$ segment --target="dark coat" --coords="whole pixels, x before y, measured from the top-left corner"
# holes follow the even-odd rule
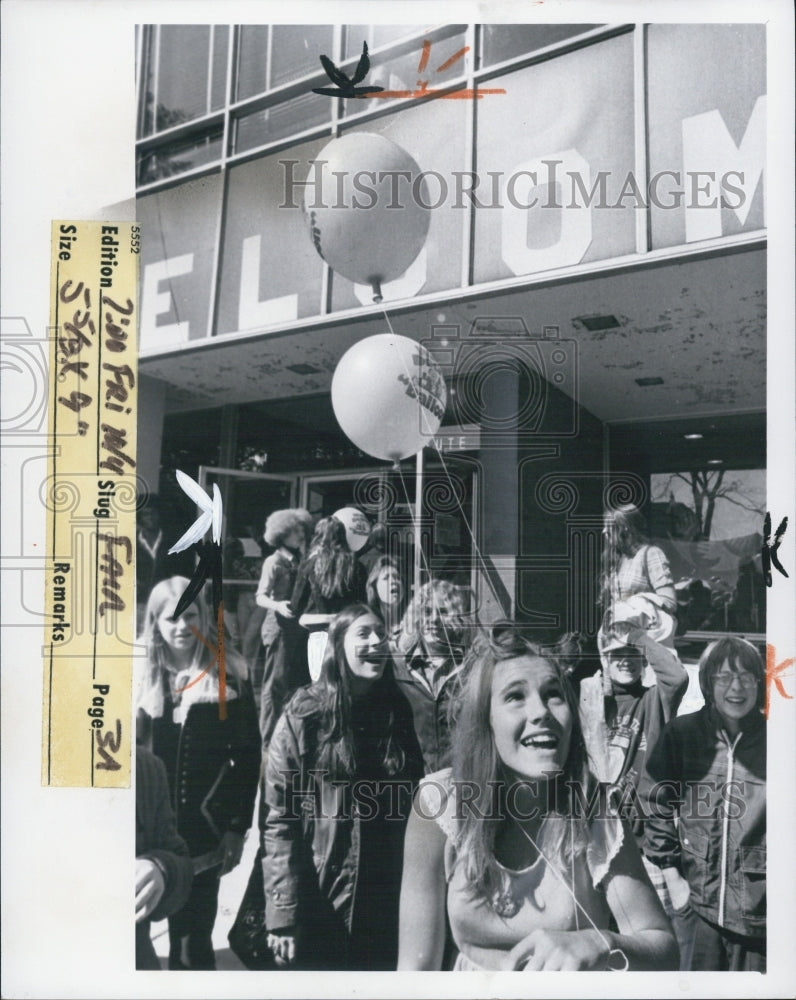
[[[258,719],[252,696],[244,683],[240,696],[226,701],[227,719],[220,719],[218,702],[202,702],[192,704],[182,725],[172,722],[169,702],[163,718],[151,720],[144,715],[143,737],[152,750],[166,765],[179,831],[187,842],[192,856],[202,855],[215,849],[224,833],[228,831],[244,834],[251,826],[261,762],[261,744]]]
[[[153,860],[164,876],[165,890],[157,906],[148,919],[136,924],[136,968],[153,970],[161,968],[150,938],[150,925],[152,921],[162,920],[182,907],[189,895],[193,876],[193,870],[186,843],[177,831],[174,814],[171,805],[165,767],[160,760],[139,744],[136,748],[136,857]]]
[[[452,660],[449,675],[440,686],[436,695],[414,675],[410,668],[415,652],[403,653],[393,652],[395,681],[411,707],[415,732],[421,748],[424,762],[424,774],[430,774],[451,765],[451,741],[450,714],[451,700],[459,689],[459,666]]]
[[[644,853],[660,867],[677,867],[690,884],[690,905],[704,919],[732,933],[755,938],[765,937],[766,921],[766,728],[763,716],[754,712],[735,741],[730,740],[712,709],[706,706],[697,712],[679,717],[666,726],[656,747],[646,759],[649,781],[662,784],[649,786],[650,816],[646,823]]]
[[[270,930],[289,929],[299,937],[300,967],[349,969],[394,968],[397,955],[398,909],[403,853],[403,838],[414,789],[422,773],[420,751],[414,736],[409,708],[389,676],[380,682],[392,708],[394,737],[404,754],[404,765],[394,776],[385,773],[377,743],[384,734],[384,712],[367,700],[354,714],[357,762],[355,778],[336,782],[318,768],[322,684],[297,691],[277,725],[269,749],[266,776],[267,821],[265,825],[263,866],[266,900],[266,924]]]

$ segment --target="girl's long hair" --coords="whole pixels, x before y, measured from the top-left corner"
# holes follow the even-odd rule
[[[356,758],[353,724],[354,711],[349,668],[344,647],[345,638],[349,628],[362,616],[375,614],[367,605],[356,603],[345,608],[330,623],[327,644],[318,682],[310,688],[298,691],[291,708],[300,715],[320,708],[317,767],[328,772],[331,780],[345,780],[355,777],[359,763]],[[398,731],[396,711],[400,698],[392,673],[392,664],[388,663],[381,678],[374,682],[366,697],[367,725],[371,731],[379,733],[376,756],[386,776],[393,776],[402,770],[406,762]]]
[[[320,593],[327,598],[349,594],[354,589],[356,581],[357,556],[348,548],[345,527],[337,518],[331,516],[318,521],[306,559],[310,572],[310,576]]]
[[[139,694],[139,703],[156,707],[161,704],[162,696],[158,697],[158,692],[162,692],[166,676],[177,672],[169,648],[160,631],[159,620],[165,611],[173,612],[190,582],[186,577],[174,576],[158,582],[150,593],[145,613],[144,636],[147,658],[146,667]],[[228,680],[237,690],[248,675],[246,663],[234,647],[225,640],[225,663]],[[198,631],[214,649],[218,649],[218,638],[217,623],[213,621],[207,604],[201,595],[194,603],[199,615]],[[192,669],[202,669],[210,664],[212,656],[207,646],[197,638],[193,650]],[[218,670],[217,662],[212,669]]]
[[[420,640],[425,615],[436,606],[444,605],[450,609],[448,631],[452,656],[459,662],[473,639],[479,624],[468,615],[470,599],[470,590],[444,579],[433,579],[426,582],[407,606],[401,625],[398,647],[404,653],[409,652],[417,646]]]
[[[557,670],[572,719],[569,753],[561,774],[548,783],[548,813],[543,819],[538,841],[541,852],[568,877],[571,862],[585,851],[588,839],[584,804],[593,802],[598,785],[588,766],[587,752],[579,720],[576,695],[565,675],[557,647],[540,647],[522,637],[516,625],[507,622],[493,625],[487,634],[479,636],[468,654],[453,739],[452,788],[467,786],[468,795],[476,794],[458,816],[457,863],[461,863],[475,894],[493,905],[502,884],[501,870],[495,856],[496,837],[503,824],[510,820],[506,796],[512,783],[498,755],[490,721],[492,683],[496,665],[505,660],[523,656],[544,660]]]
[[[648,543],[643,516],[634,505],[626,505],[617,508],[613,508],[606,512],[601,569],[601,600],[604,611],[611,606],[611,592],[622,557],[631,557],[644,545]]]

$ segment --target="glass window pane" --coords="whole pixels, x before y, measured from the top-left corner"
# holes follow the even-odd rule
[[[481,26],[481,66],[489,66],[552,45],[565,39],[591,30],[600,26],[593,24],[544,24],[504,25],[489,24]]]
[[[463,32],[447,38],[433,41],[427,63],[421,74],[420,65],[423,54],[423,41],[418,39],[417,48],[400,56],[380,60],[378,56],[371,60],[371,70],[359,86],[381,86],[387,93],[395,92],[396,96],[391,98],[385,94],[345,101],[345,115],[349,116],[366,111],[381,109],[422,89],[432,91],[441,89],[468,72],[472,53],[462,51],[465,47],[465,36]]]
[[[376,133],[394,142],[414,159],[424,176],[425,191],[407,179],[383,180],[377,188],[372,188],[366,175],[357,178],[358,172],[379,170],[378,152],[358,155],[349,167],[350,176],[344,183],[341,213],[356,210],[344,207],[353,204],[360,180],[365,190],[377,192],[373,213],[365,209],[364,215],[374,217],[365,234],[374,264],[381,253],[400,239],[402,207],[411,207],[418,191],[416,204],[428,209],[429,227],[425,241],[414,261],[409,261],[403,274],[386,281],[381,288],[386,302],[459,287],[462,279],[463,230],[468,208],[462,203],[457,207],[457,173],[465,161],[465,137],[467,133],[467,116],[472,114],[471,102],[463,100],[430,100],[413,107],[346,130],[345,135]],[[364,281],[356,283],[338,273],[333,273],[333,311],[372,304],[373,291]],[[392,211],[384,209],[393,199],[398,207]],[[361,201],[373,201],[373,195],[366,193]]]
[[[143,79],[140,84],[140,100],[143,107],[141,111],[139,138],[151,135],[154,127],[154,86],[155,30],[150,27],[144,33],[143,72]]]
[[[345,58],[357,57],[361,54],[363,42],[367,42],[369,49],[373,50],[404,38],[420,33],[424,30],[423,25],[347,25],[345,29]]]
[[[331,102],[329,98],[308,92],[284,102],[238,119],[236,127],[235,152],[239,152],[256,147],[319,125],[329,122],[331,117]]]
[[[760,559],[762,540],[761,529],[766,507],[766,470],[703,470],[651,476],[652,514],[650,525],[651,540],[667,553],[678,594],[678,621],[680,630],[765,632],[766,589]]]
[[[683,25],[655,24],[648,27],[648,66],[651,245],[655,249],[765,228],[766,84],[766,26],[757,24],[705,24]]]
[[[209,37],[210,29],[206,26],[161,26],[160,31],[160,55],[159,59],[156,128],[159,131],[206,114],[208,110]]]
[[[227,71],[229,38],[229,28],[225,26],[215,26],[213,33],[213,55],[211,101],[211,110],[217,110],[223,108],[225,102],[226,92]]]
[[[220,334],[273,325],[320,313],[323,264],[313,245],[307,221],[301,208],[304,188],[300,186],[306,178],[310,164],[327,140],[316,140],[276,154],[259,158],[232,168],[229,173],[224,230],[222,237],[222,259],[218,306],[217,330]],[[297,186],[289,189],[289,182],[294,179]]]
[[[623,255],[635,250],[635,202],[632,196],[621,197],[635,164],[633,105],[632,34],[625,34],[487,81],[485,91],[504,89],[505,93],[485,93],[477,105],[477,148],[474,281],[483,282]]]
[[[180,144],[172,144],[149,151],[140,156],[138,167],[138,183],[142,185],[183,173],[195,168],[218,160],[221,156],[222,138],[222,130],[218,129],[209,135],[198,139],[192,139]]]
[[[267,84],[268,26],[242,26],[240,30],[238,70],[237,99],[242,100],[265,91]]]
[[[141,258],[141,292],[140,345],[142,350],[159,349],[207,336],[210,300],[221,199],[221,175],[216,174],[188,182],[139,198],[136,207],[142,233]]]
[[[313,73],[323,72],[319,57],[322,53],[335,61],[333,30],[331,25],[278,25],[273,28],[273,42],[269,86],[269,90]]]

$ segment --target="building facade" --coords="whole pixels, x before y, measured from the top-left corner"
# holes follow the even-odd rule
[[[187,523],[173,471],[178,468],[223,489],[227,536],[243,539],[247,560],[226,572],[231,586],[249,590],[260,563],[256,540],[271,509],[296,503],[321,516],[351,503],[387,525],[389,544],[412,564],[417,577],[441,573],[472,585],[483,619],[512,614],[542,641],[573,629],[593,636],[599,623],[598,587],[603,511],[630,502],[645,512],[651,536],[666,549],[681,593],[681,631],[696,643],[725,630],[761,638],[765,630],[765,593],[759,556],[765,500],[766,368],[765,26],[751,24],[451,25],[437,26],[339,25],[147,26],[138,31],[137,215],[142,228],[139,469],[144,483]],[[348,347],[388,329],[428,346],[447,379],[447,407],[438,435],[419,455],[396,469],[359,451],[337,426],[330,396],[331,377]],[[388,177],[395,216],[377,212],[358,245],[364,259],[389,256],[405,242],[404,218],[418,203],[428,229],[420,251],[403,272],[383,282],[377,303],[367,270],[350,278],[329,266],[314,245],[312,211],[324,207],[339,248],[384,190],[368,139],[386,136],[412,158],[420,174]],[[333,138],[356,138],[331,190],[316,179]],[[323,70],[323,55],[352,82],[365,42],[371,66],[354,87],[383,89],[352,95]]]

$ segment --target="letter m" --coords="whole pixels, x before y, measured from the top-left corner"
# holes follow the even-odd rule
[[[765,215],[766,96],[762,95],[757,99],[741,143],[737,147],[721,114],[717,109],[684,119],[682,123],[683,167],[687,178],[689,172],[714,172],[716,176],[716,206],[711,208],[689,206],[687,197],[685,215],[686,242],[718,237],[722,235],[721,214],[721,177],[729,171],[737,171],[743,179],[733,177],[733,184],[744,190],[743,202],[734,210],[742,226],[746,222],[757,186],[763,180],[764,226]]]

